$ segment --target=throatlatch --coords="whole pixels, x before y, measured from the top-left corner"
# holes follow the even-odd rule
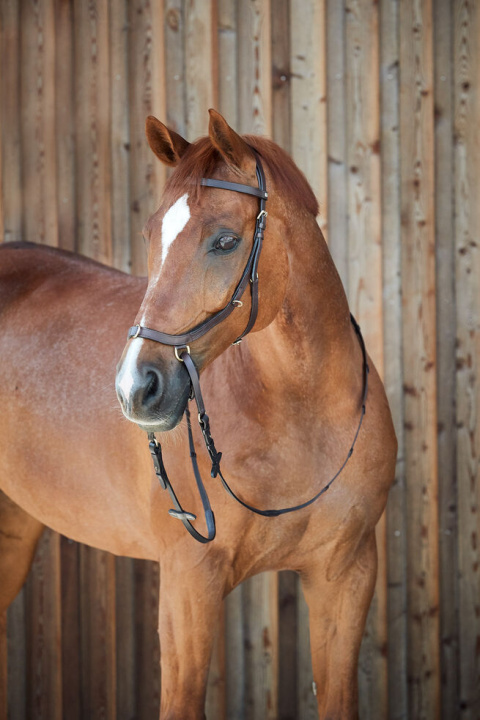
[[[256,160],[256,172],[259,188],[215,179],[201,179],[201,185],[249,194],[259,198],[260,210],[257,216],[252,248],[243,273],[229,303],[215,314],[186,333],[173,335],[138,325],[130,328],[127,339],[142,338],[173,346],[176,358],[184,364],[190,378],[191,398],[195,400],[198,412],[198,420],[206,448],[211,461],[211,478],[219,476],[224,487],[231,497],[251,512],[267,517],[275,517],[302,509],[310,505],[326,492],[346,466],[353,452],[365,414],[368,389],[368,376],[369,370],[365,345],[360,328],[354,317],[350,316],[361,347],[363,360],[363,387],[360,418],[353,440],[346,457],[340,468],[324,487],[309,500],[299,505],[278,509],[263,510],[250,505],[235,494],[223,477],[220,467],[222,453],[217,451],[210,430],[209,418],[206,413],[197,369],[190,354],[188,343],[198,339],[229,316],[235,308],[242,305],[240,299],[249,283],[251,290],[251,307],[249,320],[243,332],[232,344],[238,344],[254,326],[258,311],[258,265],[266,223],[267,214],[265,204],[268,197],[264,172],[259,156],[252,147]],[[181,520],[187,530],[197,542],[206,543],[213,541],[216,533],[215,518],[199,471],[192,430],[190,412],[187,404],[185,411],[188,432],[190,455],[198,490],[201,498],[207,526],[207,536],[200,534],[191,523],[197,517],[182,508],[169,479],[163,461],[161,446],[152,432],[147,434],[155,472],[163,488],[168,490],[175,508],[168,511],[171,516]]]

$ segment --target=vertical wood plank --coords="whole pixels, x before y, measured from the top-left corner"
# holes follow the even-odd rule
[[[297,583],[297,594],[298,600],[297,604],[298,644],[298,656],[297,654],[298,677],[297,717],[307,720],[318,720],[318,707],[316,698],[313,689],[313,672],[311,660],[310,634],[309,631],[309,615],[308,608],[299,583]]]
[[[347,139],[348,247],[348,294],[351,310],[361,324],[367,348],[380,374],[383,375],[382,269],[381,234],[380,144],[379,109],[379,31],[378,5],[362,0],[349,0],[346,4]],[[376,529],[378,564],[376,589],[368,617],[359,660],[359,692],[360,714],[370,718],[385,718],[387,713],[386,614],[386,547],[385,520],[383,516]]]
[[[27,688],[26,672],[27,658],[26,647],[27,643],[26,616],[26,590],[25,585],[7,610],[7,631],[8,643],[7,652],[8,674],[8,691],[7,695],[8,705],[8,710],[11,720],[27,720],[26,708]]]
[[[439,519],[441,675],[441,716],[445,719],[456,716],[460,705],[458,667],[458,583],[452,580],[458,576],[457,551],[457,507],[455,401],[455,339],[456,335],[455,282],[454,190],[453,117],[453,27],[452,4],[446,0],[438,0],[434,14],[435,150],[435,207],[437,318],[437,378]]]
[[[134,574],[135,561],[129,558],[117,557],[115,561],[115,577],[116,599],[115,611],[116,623],[116,649],[117,653],[116,664],[117,686],[117,720],[130,720],[136,716],[136,669],[135,665],[136,655]]]
[[[82,545],[81,550],[80,572],[81,642],[82,672],[82,716],[97,720],[116,720],[116,689],[115,666],[116,649],[115,638],[115,592],[114,555]]]
[[[23,219],[23,239],[53,245],[58,245],[55,122],[55,28],[53,0],[36,0],[28,4],[21,4],[21,69],[21,102],[20,115],[21,137]]]
[[[212,656],[207,687],[207,692],[205,708],[206,717],[212,720],[223,720],[226,716],[226,654],[225,631],[225,609],[223,604],[219,611],[219,616]]]
[[[58,226],[58,246],[72,251],[75,247],[76,219],[75,194],[75,118],[74,95],[74,42],[73,9],[72,3],[61,0],[54,1],[55,26],[55,114],[57,198]],[[51,238],[47,238],[48,244],[52,244]]]
[[[237,95],[238,81],[237,28],[236,0],[217,0],[218,4],[218,65],[221,70],[218,74],[218,109],[225,117],[232,127],[238,128],[238,110]]]
[[[116,268],[126,271],[130,269],[131,265],[129,235],[130,237],[130,189],[129,176],[130,170],[129,99],[128,54],[128,9],[126,0],[110,0],[110,61],[111,123],[110,131],[111,155],[111,201],[112,263]]]
[[[165,168],[152,153],[145,139],[145,121],[147,116],[152,114],[160,118],[165,118],[164,44],[163,39],[164,7],[163,1],[155,2],[148,0],[133,0],[128,3],[129,31],[129,91],[130,113],[130,220],[131,251],[132,273],[139,275],[146,274],[146,255],[141,234],[142,227],[152,212],[157,208],[165,179]]]
[[[270,0],[252,0],[248,3],[238,3],[237,11],[238,34],[237,38],[238,64],[238,117],[239,125],[237,129],[242,133],[264,134],[271,136],[272,91],[271,86],[271,19]]]
[[[291,13],[290,0],[278,0],[271,9],[272,74],[272,129],[273,139],[287,152],[291,151],[291,101],[292,78],[290,28],[290,19]]]
[[[454,60],[455,145],[454,166],[455,189],[456,309],[456,406],[457,452],[458,514],[459,623],[460,717],[469,720],[479,717],[480,711],[480,560],[478,511],[480,504],[480,423],[478,419],[480,402],[480,256],[478,232],[480,221],[479,185],[480,181],[480,141],[478,120],[480,116],[480,61],[478,43],[480,28],[480,14],[478,4],[464,1],[454,4],[455,55]]]
[[[319,221],[322,231],[326,236],[327,220],[327,141],[326,76],[326,9],[324,0],[312,0],[302,3],[301,9],[296,3],[291,4],[290,21],[291,71],[291,146],[292,156],[307,177],[320,204],[320,216]]]
[[[59,536],[47,529],[39,542],[26,588],[27,606],[27,717],[49,720],[60,720],[62,716],[61,628],[60,587],[60,553]]]
[[[437,481],[437,420],[435,370],[436,366],[435,325],[434,209],[433,125],[432,7],[429,1],[408,0],[400,5],[401,34],[400,41],[400,69],[401,183],[403,330],[404,339],[405,457],[407,480],[407,564],[409,577],[408,592],[408,675],[410,683],[409,714],[416,718],[435,718],[439,716],[439,620]]]
[[[208,126],[208,119],[207,110],[211,107],[217,107],[218,101],[217,56],[217,23],[216,0],[185,0],[185,82],[186,104],[186,127],[189,140],[193,140],[205,133]]]
[[[326,35],[327,65],[327,135],[328,157],[328,234],[329,248],[344,287],[348,288],[347,215],[347,145],[345,77],[345,14],[344,3],[336,0],[327,0]]]
[[[7,643],[7,614],[6,611],[0,614],[0,720],[7,720],[7,690],[8,686]]]
[[[61,636],[62,646],[62,687],[63,717],[72,720],[79,720],[82,716],[81,677],[82,673],[80,634],[80,591],[79,587],[80,575],[80,545],[62,536],[60,542],[61,592],[61,615],[62,631]]]
[[[165,9],[165,67],[166,89],[166,111],[167,125],[184,137],[186,137],[186,108],[185,85],[185,21],[184,0],[166,0]]]
[[[391,409],[398,442],[398,456],[394,483],[390,491],[387,509],[387,553],[388,581],[387,646],[388,676],[388,717],[392,720],[407,719],[407,638],[406,511],[403,427],[402,350],[401,245],[400,234],[400,158],[399,135],[399,39],[398,4],[395,0],[381,0],[380,9],[381,163],[382,183],[383,310],[384,356],[384,382]]]
[[[299,587],[298,576],[293,572],[280,572],[278,578],[278,598],[279,632],[278,655],[279,659],[278,678],[278,700],[279,720],[295,720],[296,716],[299,672],[295,659],[298,655],[299,646],[297,634],[298,626],[298,597]]]
[[[226,630],[226,714],[227,720],[245,720],[245,692],[246,676],[244,628],[243,586],[239,586],[227,597],[225,606]]]
[[[76,250],[105,263],[109,263],[112,257],[111,240],[111,168],[110,145],[109,38],[108,0],[88,1],[74,0],[75,50],[75,100],[76,164],[78,171],[76,187],[77,229]]]
[[[20,22],[19,1],[13,1],[0,3],[0,19],[1,23],[0,34],[0,55],[2,71],[0,75],[0,141],[2,145],[1,161],[2,165],[2,188],[3,224],[2,233],[4,241],[15,241],[21,239],[22,227],[22,209],[20,142],[20,74]]]
[[[159,575],[159,567],[157,563],[137,560],[135,564],[135,615],[136,637],[135,660],[136,682],[136,713],[135,717],[139,720],[147,720],[158,717],[160,705],[160,653],[158,633]]]
[[[250,579],[243,587],[244,595],[243,600],[245,608],[245,675],[246,679],[245,696],[245,716],[252,720],[274,720],[278,715],[277,699],[278,695],[278,606],[277,602],[278,588],[278,573],[268,572]]]

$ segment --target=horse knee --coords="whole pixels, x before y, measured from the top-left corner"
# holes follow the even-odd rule
[[[28,574],[33,558],[38,540],[42,533],[44,526],[40,522],[29,515],[0,491],[0,614],[4,611],[14,599],[23,585]]]

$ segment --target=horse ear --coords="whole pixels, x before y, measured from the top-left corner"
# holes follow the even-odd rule
[[[154,116],[148,116],[146,120],[146,136],[150,147],[157,157],[165,164],[173,167],[177,165],[190,143],[174,131],[169,129]]]
[[[227,123],[221,114],[213,109],[210,109],[209,135],[213,145],[221,154],[228,164],[240,169],[245,170],[250,169],[255,162],[253,154],[249,146]]]

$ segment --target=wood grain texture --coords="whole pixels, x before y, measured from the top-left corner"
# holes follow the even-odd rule
[[[345,289],[348,289],[348,243],[347,224],[348,220],[347,203],[347,149],[345,51],[345,12],[343,4],[334,0],[327,0],[326,33],[327,68],[327,137],[328,159],[328,211],[329,225],[328,232],[329,248]]]
[[[322,231],[326,236],[327,218],[327,146],[326,73],[326,9],[324,1],[312,0],[301,4],[292,3],[290,7],[290,54],[291,76],[291,154],[308,179],[320,204],[320,214],[319,221]]]
[[[238,127],[238,112],[237,91],[239,79],[238,77],[237,26],[236,0],[218,0],[218,67],[222,69],[218,73],[218,109],[226,118],[232,127]]]
[[[76,204],[75,181],[76,177],[75,160],[75,116],[74,93],[74,38],[75,34],[72,3],[68,3],[61,0],[55,0],[54,5],[55,29],[55,127],[57,194],[56,202],[58,221],[58,247],[70,250],[75,250],[76,218]]]
[[[82,667],[80,637],[80,545],[62,536],[60,540],[61,602],[61,641],[62,663],[62,693],[63,717],[68,717],[72,720],[80,720],[82,706],[81,683]]]
[[[2,147],[1,159],[2,165],[2,209],[3,219],[2,238],[6,241],[20,240],[22,233],[22,210],[20,125],[19,121],[20,111],[20,2],[11,0],[0,4],[1,71],[0,76],[0,114],[1,124],[0,128]]]
[[[6,611],[0,614],[0,720],[7,720],[7,716],[8,704],[7,700],[8,684],[7,642],[7,613]]]
[[[109,10],[107,0],[85,2],[76,0],[74,4],[75,46],[75,121],[76,151],[75,160],[77,168],[76,199],[77,220],[76,225],[76,250],[98,260],[109,263],[112,257],[111,242],[111,171],[110,138],[109,43]]]
[[[185,82],[186,104],[186,127],[188,139],[193,140],[206,133],[208,126],[208,109],[217,106],[218,102],[217,59],[217,29],[216,6],[215,0],[186,0],[185,5]]]
[[[111,222],[112,244],[112,262],[113,266],[124,271],[129,271],[131,266],[131,250],[129,241],[130,229],[130,119],[128,111],[129,103],[129,85],[128,12],[128,2],[117,2],[110,4],[109,22],[110,42],[110,61],[111,115],[110,138],[111,168]]]
[[[406,504],[404,450],[402,368],[402,309],[401,264],[400,187],[399,102],[399,28],[398,3],[394,0],[383,0],[380,6],[380,86],[382,205],[383,314],[384,360],[384,382],[392,413],[398,444],[398,452],[395,479],[389,495],[387,510],[387,571],[388,593],[387,624],[388,701],[388,717],[395,720],[407,717],[408,696],[407,675],[407,639]]]
[[[271,135],[271,116],[272,100],[271,77],[271,36],[270,13],[270,0],[253,0],[247,3],[237,3],[238,33],[237,49],[238,55],[238,85],[237,89],[238,99],[238,130],[242,133],[264,134]]]
[[[135,593],[135,619],[136,641],[134,666],[135,674],[136,708],[135,717],[139,720],[147,720],[158,717],[160,705],[160,651],[158,633],[159,577],[159,567],[157,563],[137,560],[134,565],[135,569],[134,589]]]
[[[480,142],[478,124],[480,105],[479,85],[480,79],[480,64],[477,41],[480,30],[480,13],[477,3],[461,2],[454,6],[455,49],[454,54],[454,134],[455,140],[454,163],[455,192],[456,322],[456,423],[458,510],[458,564],[460,707],[459,717],[472,720],[480,715],[480,565],[478,508],[480,503],[480,423],[477,418],[480,399],[480,290],[479,286],[480,262],[478,231],[480,216],[480,207],[478,190],[480,181]]]
[[[28,611],[27,618],[27,655],[28,661],[27,702],[26,713],[28,718],[36,718],[43,720],[59,720],[63,717],[62,696],[61,631],[60,574],[60,551],[59,536],[47,529],[40,540],[26,588],[26,594]]]
[[[437,381],[439,518],[440,584],[441,718],[455,717],[459,709],[458,583],[451,580],[458,577],[457,546],[457,522],[456,433],[453,409],[456,401],[455,341],[456,333],[455,260],[454,211],[453,82],[454,66],[452,62],[454,41],[452,3],[443,0],[437,2],[434,18],[435,146],[435,205],[437,313]]]
[[[148,146],[145,136],[145,118],[152,114],[159,118],[165,118],[164,47],[161,39],[163,35],[164,12],[163,1],[155,2],[148,0],[134,0],[128,4],[129,67],[130,159],[130,222],[131,268],[133,273],[139,275],[146,274],[146,254],[141,234],[142,228],[151,213],[157,208],[166,175],[164,166],[156,159]]]
[[[383,375],[382,264],[381,231],[380,136],[379,87],[379,59],[378,6],[363,0],[350,0],[346,5],[346,80],[348,232],[348,296],[351,310],[361,325],[367,348],[381,376]],[[382,518],[376,529],[378,564],[376,590],[369,613],[360,655],[359,672],[360,714],[370,718],[383,718],[387,715],[386,610],[386,545],[385,518]]]
[[[80,589],[82,681],[82,717],[87,717],[93,720],[114,720],[116,716],[116,684],[115,601],[115,574],[114,555],[82,545],[80,559]]]
[[[438,477],[437,451],[435,284],[434,185],[433,68],[432,3],[409,0],[400,6],[400,66],[401,88],[400,98],[402,261],[403,329],[405,341],[403,348],[405,420],[405,463],[407,479],[408,644],[409,714],[419,719],[439,717],[440,668],[439,663],[439,619],[437,481]]]
[[[186,137],[186,108],[185,85],[185,4],[184,0],[166,0],[165,7],[165,70],[167,125],[184,137]],[[193,138],[185,138],[190,140]]]
[[[23,240],[58,245],[57,188],[56,177],[55,106],[55,20],[53,0],[37,0],[29,4],[21,4],[20,21],[24,30],[21,35],[21,59],[22,75],[20,100],[21,104],[20,112],[23,215],[22,220]]]

